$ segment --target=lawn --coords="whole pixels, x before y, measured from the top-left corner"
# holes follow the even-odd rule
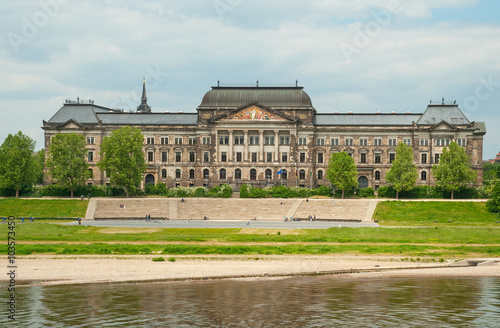
[[[387,201],[378,203],[373,219],[378,220],[381,225],[388,226],[496,226],[500,227],[500,218],[491,213],[486,210],[486,203],[482,202],[447,202],[433,201],[429,202],[409,201]]]
[[[74,199],[70,200],[61,200],[25,199],[5,198],[7,199],[0,199],[0,216],[3,217],[11,216],[20,217],[28,217],[57,218],[59,217],[64,218],[71,218],[84,217],[87,209],[88,201],[86,200],[83,201]]]

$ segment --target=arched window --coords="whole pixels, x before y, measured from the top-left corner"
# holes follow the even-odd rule
[[[163,179],[167,178],[167,170],[166,169],[162,169],[162,177]]]
[[[251,169],[250,172],[250,180],[256,180],[257,178],[257,173],[256,169]]]
[[[324,172],[321,170],[319,170],[317,174],[318,180],[323,180]]]
[[[305,174],[306,176],[305,169],[304,171],[303,169],[299,171],[299,179],[305,179]]]
[[[358,179],[358,185],[359,189],[363,189],[368,188],[368,178],[364,176],[360,176]]]
[[[194,169],[190,169],[189,174],[189,179],[195,179],[195,171]]]
[[[147,176],[146,174],[145,180],[145,184],[148,185],[154,185],[155,183],[155,178],[152,174],[148,174]]]
[[[209,179],[209,171],[208,169],[204,169],[203,172],[203,178],[205,179]]]
[[[176,179],[180,179],[181,177],[181,170],[180,169],[176,169]]]
[[[92,179],[93,177],[93,170],[90,168],[88,169],[89,173],[89,177],[87,178]]]
[[[226,171],[225,169],[221,169],[220,172],[219,176],[220,180],[225,180],[226,178]]]
[[[241,171],[240,169],[236,169],[235,172],[235,179],[241,179]]]
[[[375,171],[375,180],[380,180],[381,176],[380,171]]]
[[[421,174],[421,181],[426,181],[427,179],[427,173],[426,171],[422,171]]]
[[[270,169],[266,169],[265,173],[266,179],[267,179],[271,180],[272,178],[272,170]]]
[[[288,178],[287,175],[287,170],[286,169],[282,169],[282,179],[286,179],[285,180]]]

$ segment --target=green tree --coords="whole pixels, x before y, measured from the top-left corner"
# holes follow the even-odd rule
[[[98,164],[101,170],[105,171],[110,179],[111,183],[117,186],[125,187],[126,197],[139,186],[147,166],[145,162],[144,155],[142,150],[144,138],[140,129],[127,126],[123,128],[113,131],[111,135],[103,139],[101,147],[101,160]]]
[[[433,166],[432,171],[436,181],[436,185],[437,185],[448,191],[451,191],[451,199],[453,199],[455,191],[475,182],[478,174],[470,166],[470,158],[466,153],[464,148],[459,146],[456,142],[451,142],[448,149],[447,147],[443,148],[443,152],[440,157],[439,163]]]
[[[414,186],[416,182],[418,174],[414,163],[413,156],[413,152],[412,147],[401,142],[396,148],[396,155],[391,168],[386,175],[386,181],[392,185],[396,191],[396,199],[400,198],[399,197],[399,192],[404,191],[411,190]]]
[[[357,168],[353,159],[350,155],[345,152],[339,152],[331,155],[329,162],[329,167],[327,171],[327,177],[333,185],[337,188],[342,190],[342,198],[343,200],[345,191],[353,188],[357,188],[358,184],[357,177]]]
[[[490,183],[494,183],[494,179],[499,178],[498,175],[498,171],[500,167],[500,165],[496,163],[484,163],[483,166],[483,183],[486,185],[490,185]]]
[[[42,149],[37,152],[36,151],[35,158],[36,167],[35,172],[35,183],[40,185],[43,184],[44,177],[45,159],[45,151],[42,147]]]
[[[86,163],[85,158],[87,151],[85,147],[86,141],[84,136],[76,133],[67,133],[63,134],[57,134],[53,137],[50,145],[48,149],[47,167],[49,176],[55,180],[56,184],[70,189],[71,193],[71,197],[74,197],[74,190],[78,187],[84,184],[86,179],[90,177],[89,165]]]
[[[19,191],[23,186],[32,185],[35,180],[35,175],[36,163],[33,155],[35,143],[31,138],[23,134],[20,130],[17,134],[13,135],[9,134],[3,143],[0,147],[0,185],[4,188],[13,188],[16,192],[16,198],[19,197]]]

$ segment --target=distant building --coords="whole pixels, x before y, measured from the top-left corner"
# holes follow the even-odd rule
[[[88,180],[89,184],[105,185],[110,181],[96,165],[100,159],[101,141],[114,130],[126,126],[141,128],[144,138],[144,154],[148,168],[142,184],[165,183],[169,188],[177,186],[211,186],[229,183],[238,190],[243,183],[263,187],[282,184],[289,186],[315,187],[330,184],[326,177],[330,155],[343,150],[353,157],[358,167],[358,180],[361,188],[385,186],[385,176],[395,157],[395,147],[401,142],[412,146],[418,175],[417,185],[434,185],[431,166],[438,161],[443,149],[453,141],[465,148],[478,175],[477,185],[482,183],[483,138],[486,132],[485,122],[470,122],[455,103],[430,103],[424,113],[317,113],[308,95],[301,86],[275,87],[250,86],[246,87],[216,86],[205,94],[195,112],[189,113],[152,112],[147,102],[145,82],[141,102],[136,112],[126,112],[96,105],[91,101],[67,101],[42,127],[45,133],[45,148],[49,146],[52,136],[58,133],[77,132],[87,137],[88,159],[94,177]]]

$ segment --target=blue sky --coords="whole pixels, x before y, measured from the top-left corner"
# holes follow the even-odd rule
[[[0,106],[1,110],[0,139],[21,130],[37,141],[37,148],[43,148],[42,120],[48,120],[62,105],[65,99],[89,98],[104,106],[134,110],[139,103],[142,77],[146,76],[148,88],[148,101],[154,111],[195,111],[203,96],[218,79],[225,83],[254,83],[257,79],[264,83],[293,83],[297,79],[309,94],[318,112],[423,112],[430,100],[455,100],[471,121],[486,121],[488,133],[485,138],[484,159],[494,158],[500,147],[496,141],[500,138],[500,113],[497,109],[500,97],[500,2],[472,0],[332,0],[288,1],[238,0],[140,1],[8,0],[0,3],[2,37],[0,41]]]

